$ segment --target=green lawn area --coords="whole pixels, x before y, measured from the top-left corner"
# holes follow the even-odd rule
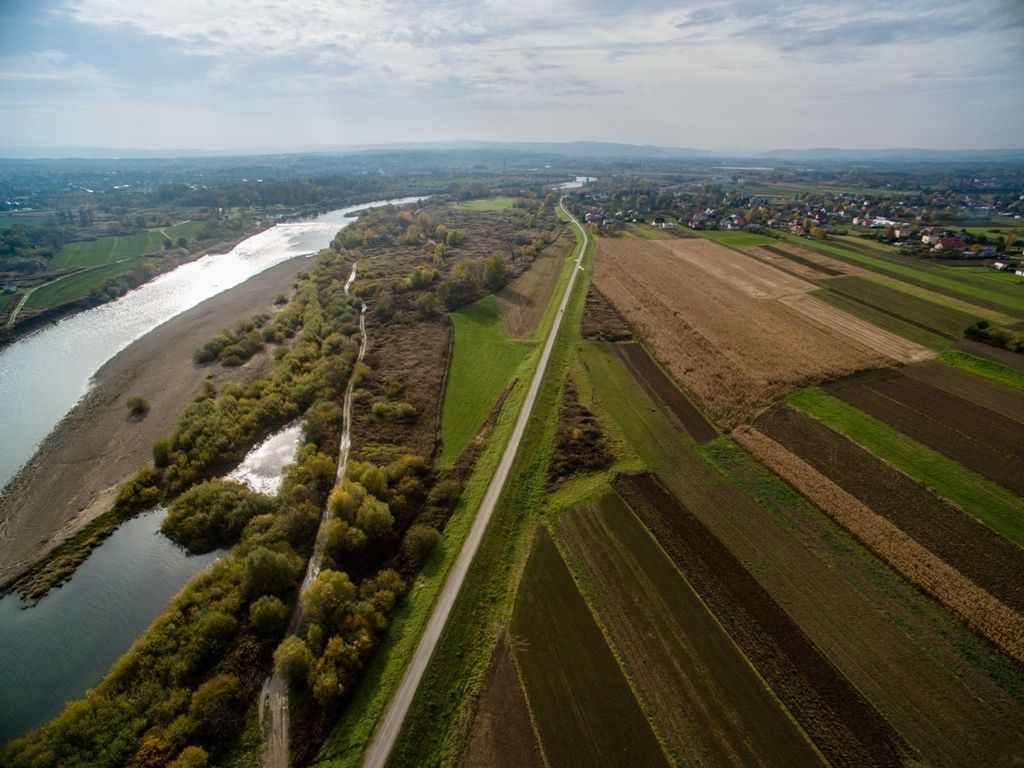
[[[174,242],[179,238],[194,239],[197,231],[205,224],[201,221],[186,221],[163,229],[153,229],[146,232],[129,235],[104,237],[89,241],[68,242],[53,259],[52,266],[58,268],[82,266],[86,267],[103,265],[124,259],[160,252],[166,239],[163,232]]]
[[[453,351],[442,415],[442,464],[450,465],[482,427],[500,394],[520,371],[522,364],[536,343],[526,340],[510,339],[504,335],[500,316],[494,295],[489,295],[474,304],[452,314],[454,341]]]
[[[945,364],[971,373],[990,380],[1008,387],[1024,391],[1024,372],[1003,365],[997,362],[978,357],[958,350],[949,349],[943,352],[938,359]]]
[[[757,234],[739,231],[705,230],[693,230],[684,226],[682,230],[696,235],[731,247],[738,248],[771,244],[775,243],[775,239]]]
[[[101,284],[106,280],[129,271],[141,262],[136,258],[126,262],[109,264],[68,276],[53,283],[39,288],[29,297],[24,309],[44,309],[48,307],[87,296],[92,288]]]
[[[476,200],[462,201],[454,203],[454,207],[473,210],[488,211],[493,211],[504,210],[513,208],[517,198],[506,196],[498,196],[498,197]]]
[[[817,388],[808,388],[792,394],[787,399],[790,403],[822,421],[949,500],[988,525],[995,531],[1024,546],[1024,500],[937,452],[902,434],[880,421]]]
[[[666,758],[605,640],[546,529],[539,528],[524,572],[508,633],[546,759],[553,766],[667,766]]]

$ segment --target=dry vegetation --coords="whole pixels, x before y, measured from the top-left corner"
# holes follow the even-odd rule
[[[565,258],[572,252],[575,241],[571,232],[564,230],[561,235],[535,258],[531,267],[497,293],[498,306],[506,336],[514,338],[529,337],[535,333],[540,324],[563,267]]]
[[[805,295],[814,285],[727,248],[706,241],[677,239],[657,242],[601,239],[595,260],[594,283],[644,339],[677,380],[698,399],[704,410],[725,427],[732,427],[796,387],[858,371],[931,356],[927,350],[832,309]]]
[[[582,338],[607,341],[628,341],[634,337],[630,326],[592,283],[587,293],[584,311],[581,322],[581,334]]]
[[[878,514],[778,443],[753,428],[743,427],[734,432],[735,440],[756,458],[774,471],[912,583],[933,596],[1018,663],[1024,663],[1024,617],[966,578],[961,573],[926,549],[888,520]]]

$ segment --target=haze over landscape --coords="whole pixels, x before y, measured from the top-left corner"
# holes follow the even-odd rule
[[[237,150],[457,140],[540,141],[588,140],[721,149],[844,147],[1019,148],[1024,112],[1024,13],[1016,0],[936,0],[836,2],[738,0],[670,2],[419,2],[404,0],[378,2],[197,0],[136,4],[107,0],[45,0],[0,3],[0,147],[43,146]]]

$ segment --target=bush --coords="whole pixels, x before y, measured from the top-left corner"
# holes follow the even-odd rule
[[[150,410],[150,406],[146,398],[140,395],[134,395],[127,399],[126,404],[130,415],[138,417],[146,414]]]
[[[403,553],[412,565],[417,567],[423,564],[438,543],[440,536],[435,528],[425,525],[413,525],[407,532],[404,538],[402,546]]]
[[[249,622],[255,632],[262,637],[275,637],[284,631],[288,618],[288,608],[279,598],[269,595],[264,595],[252,603],[249,610]]]
[[[284,680],[290,687],[297,688],[305,684],[313,661],[313,656],[305,641],[293,635],[284,640],[274,652],[274,666],[276,674]]]

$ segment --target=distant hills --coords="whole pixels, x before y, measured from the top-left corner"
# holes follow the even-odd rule
[[[806,161],[829,162],[941,162],[970,161],[977,162],[1024,161],[1024,148],[977,150],[960,149],[944,150],[917,148],[850,149],[826,148],[756,150],[752,149],[727,149],[711,150],[692,148],[590,141],[562,142],[519,142],[452,141],[448,142],[405,142],[370,145],[311,145],[296,147],[256,147],[219,150],[191,149],[152,149],[54,146],[32,147],[0,147],[0,157],[14,159],[138,159],[267,156],[323,154],[365,154],[410,151],[420,152],[485,151],[583,159],[609,160],[742,159],[785,162]]]

